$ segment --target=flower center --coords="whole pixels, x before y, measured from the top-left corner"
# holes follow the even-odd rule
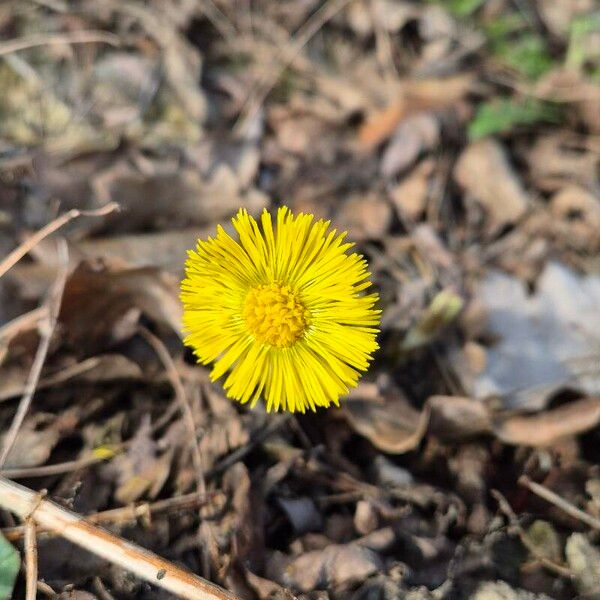
[[[290,286],[277,283],[270,283],[253,288],[247,295],[243,310],[243,315],[246,325],[258,341],[277,347],[289,347],[302,336],[307,327],[309,314],[296,293]]]

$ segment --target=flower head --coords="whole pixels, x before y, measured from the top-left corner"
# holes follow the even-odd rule
[[[232,220],[238,239],[234,239],[218,225],[216,237],[198,241],[196,251],[190,251],[180,292],[184,308],[185,343],[192,347],[201,364],[215,363],[210,376],[213,381],[227,374],[223,387],[230,398],[253,405],[262,397],[265,401],[267,411],[282,409],[293,412],[339,404],[339,397],[356,385],[361,372],[367,369],[372,354],[378,347],[376,339],[381,312],[373,308],[379,296],[365,293],[370,284],[366,261],[362,256],[347,251],[354,245],[344,241],[345,235],[329,229],[330,221],[317,220],[310,214],[293,215],[286,206],[278,209],[275,227],[266,209],[260,217],[260,224],[242,208]]]

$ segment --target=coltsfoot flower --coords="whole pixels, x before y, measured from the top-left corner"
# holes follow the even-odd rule
[[[232,220],[238,239],[234,239],[219,225],[216,237],[198,241],[196,251],[190,250],[180,296],[184,306],[185,344],[191,346],[201,364],[214,363],[210,378],[214,381],[227,374],[223,385],[228,397],[253,406],[262,396],[268,411],[281,409],[293,412],[339,404],[339,398],[356,385],[362,371],[367,369],[373,353],[378,347],[376,340],[381,312],[374,308],[378,294],[365,292],[371,285],[366,261],[358,253],[347,253],[353,245],[344,241],[346,234],[337,234],[328,221],[314,219],[310,214],[293,215],[286,206],[278,209],[275,228],[270,214],[265,210],[259,219],[261,225],[242,208]]]

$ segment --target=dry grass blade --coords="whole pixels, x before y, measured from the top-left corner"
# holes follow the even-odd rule
[[[17,410],[10,427],[5,437],[0,457],[0,469],[4,464],[16,440],[19,431],[31,404],[49,348],[51,339],[58,317],[63,293],[67,278],[68,252],[66,243],[63,238],[59,245],[59,256],[62,256],[63,267],[60,271],[48,299],[48,312],[47,321],[42,328],[40,341],[27,381],[24,393],[19,403]]]
[[[187,431],[194,469],[196,476],[197,491],[199,495],[206,496],[206,483],[204,475],[204,467],[196,432],[196,427],[193,414],[182,382],[173,359],[160,339],[144,328],[140,328],[140,333],[153,349],[162,363],[173,388]],[[203,573],[208,576],[210,569],[208,550],[202,546]],[[201,520],[201,527],[205,528],[210,537],[209,525],[206,521]]]
[[[56,34],[36,34],[29,36],[6,41],[0,44],[0,56],[35,47],[41,46],[61,44],[102,43],[117,47],[120,45],[120,39],[115,35],[107,32],[99,31],[75,31],[72,32]]]
[[[557,494],[544,486],[531,480],[526,475],[519,478],[518,483],[524,487],[528,488],[533,493],[560,509],[567,514],[593,528],[600,531],[600,519],[596,518],[573,505]]]
[[[235,600],[236,596],[213,584],[159,557],[151,552],[93,525],[84,518],[48,500],[40,499],[37,493],[4,478],[0,478],[0,506],[24,519],[31,518],[38,524],[55,532],[66,539],[119,566],[145,580],[166,590],[179,597],[189,600]]]
[[[112,202],[99,209],[86,211],[75,209],[70,210],[57,218],[42,228],[4,258],[0,264],[0,278],[14,265],[34,247],[44,239],[65,225],[72,220],[81,216],[97,217],[104,216],[118,209],[119,205]]]

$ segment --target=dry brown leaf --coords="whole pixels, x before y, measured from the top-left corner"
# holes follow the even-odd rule
[[[492,234],[496,233],[507,225],[513,224],[524,215],[530,205],[530,200],[515,172],[509,163],[503,147],[496,141],[490,138],[473,142],[462,152],[455,167],[454,176],[459,185],[464,188],[469,195],[483,206],[486,211],[488,219],[488,231]]]
[[[69,341],[80,351],[89,351],[130,337],[136,329],[138,317],[141,313],[181,335],[181,307],[178,297],[178,286],[175,278],[157,269],[151,268],[130,269],[118,262],[87,261],[81,263],[70,276],[65,287],[59,320]]]
[[[427,401],[431,411],[430,424],[430,432],[445,440],[465,439],[474,436],[491,432],[491,418],[490,411],[484,403],[478,400],[466,397],[436,395],[430,397]]]
[[[429,411],[425,410],[421,413],[410,406],[405,398],[401,396],[390,400],[378,401],[347,400],[344,405],[344,413],[355,430],[368,439],[376,447],[385,452],[393,454],[399,454],[407,452],[417,447],[426,431],[429,418]]]
[[[431,159],[425,159],[420,163],[398,184],[394,186],[390,192],[390,197],[395,208],[400,218],[415,221],[420,217],[425,209],[431,186],[430,179],[434,172],[436,163]]]
[[[307,552],[295,558],[290,558],[275,554],[267,568],[270,577],[285,586],[305,592],[317,589],[328,589],[363,581],[368,577],[380,571],[384,567],[378,555],[366,548],[353,545],[330,545],[323,549]]]
[[[589,142],[581,137],[572,135],[567,132],[559,132],[554,134],[539,137],[531,148],[526,149],[524,156],[529,166],[530,176],[536,186],[545,191],[556,191],[570,184],[577,184],[592,191],[597,185],[597,175],[600,162],[600,154],[597,148],[590,147]]]
[[[550,201],[550,209],[555,218],[554,223],[558,231],[563,233],[568,243],[577,249],[593,251],[600,246],[600,199],[580,186],[569,185],[554,194]]]
[[[441,126],[438,116],[432,112],[421,112],[408,117],[399,124],[395,131],[391,140],[383,154],[380,165],[380,173],[387,178],[392,178],[412,165],[423,152],[430,151],[437,147],[441,139]]]
[[[587,398],[572,402],[566,405],[530,416],[513,416],[496,421],[493,426],[494,433],[502,441],[508,444],[532,446],[549,446],[566,437],[581,434],[597,426],[600,422],[600,398]]]
[[[246,207],[251,214],[255,214],[268,205],[268,197],[256,190],[243,191],[237,176],[231,167],[224,163],[220,163],[209,178],[202,177],[196,169],[156,166],[156,173],[146,174],[119,164],[94,179],[97,194],[101,199],[115,201],[121,206],[121,212],[106,219],[105,227],[112,232],[142,230],[152,227],[161,228],[176,228],[205,225],[227,219],[241,207]]]
[[[338,230],[348,232],[350,238],[354,241],[361,241],[367,239],[379,239],[386,234],[391,224],[392,212],[388,203],[381,199],[375,194],[352,198],[342,204],[337,214],[335,225]]]
[[[361,126],[358,133],[359,142],[367,148],[373,148],[391,137],[402,120],[417,112],[429,109],[441,109],[455,104],[465,97],[473,83],[473,76],[468,73],[463,73],[444,78],[418,78],[402,81],[398,86],[399,98],[385,107],[372,112]]]
[[[52,451],[60,439],[60,433],[59,429],[55,424],[51,424],[43,428],[37,428],[34,420],[30,419],[24,423],[20,430],[15,442],[4,464],[4,468],[13,468],[34,467],[45,463],[50,456]],[[1,444],[5,436],[2,436]]]

